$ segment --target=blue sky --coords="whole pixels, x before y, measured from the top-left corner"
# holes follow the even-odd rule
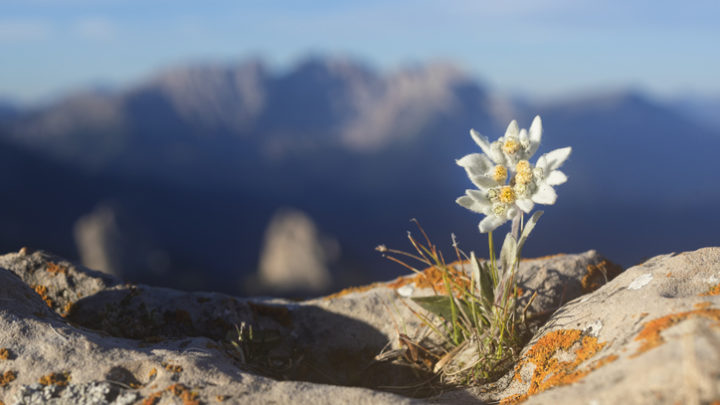
[[[706,95],[720,95],[720,54],[717,49],[720,38],[720,1],[653,1],[519,0],[507,1],[451,0],[276,1],[92,0],[0,0],[0,96],[31,103],[87,85],[121,86],[136,82],[161,69],[190,62],[234,62],[250,57],[260,57],[276,68],[283,69],[310,53],[349,56],[383,69],[432,60],[451,61],[497,90],[539,97],[549,97],[598,89],[631,87],[661,95],[690,92]]]

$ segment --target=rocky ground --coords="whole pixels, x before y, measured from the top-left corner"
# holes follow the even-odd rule
[[[416,339],[420,324],[412,310],[417,308],[407,297],[431,294],[438,277],[432,271],[297,303],[278,299],[238,298],[217,293],[194,293],[130,284],[41,252],[21,251],[0,256],[0,397],[4,404],[158,404],[271,403],[320,404],[485,403],[592,404],[635,403],[711,403],[720,399],[720,248],[707,248],[696,251],[659,256],[624,271],[592,251],[574,255],[559,255],[522,262],[519,277],[524,300],[537,293],[530,312],[545,315],[547,320],[523,350],[518,364],[495,384],[429,393],[426,382],[431,376],[406,361],[377,361],[377,354],[405,347],[401,335]]]

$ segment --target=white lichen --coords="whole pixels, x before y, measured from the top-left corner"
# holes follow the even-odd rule
[[[637,290],[642,288],[648,284],[649,284],[652,279],[653,279],[653,275],[649,273],[646,273],[636,278],[628,285],[628,289],[631,290]]]

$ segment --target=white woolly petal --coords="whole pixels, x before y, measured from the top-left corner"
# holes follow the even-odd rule
[[[475,186],[482,190],[485,190],[498,185],[498,184],[494,179],[487,176],[481,175],[469,175],[470,179]]]
[[[546,154],[542,154],[538,159],[536,163],[535,167],[541,169],[543,173],[548,173],[548,163]]]
[[[567,176],[562,172],[558,170],[554,170],[548,174],[544,182],[551,186],[559,185],[565,183],[567,180]]]
[[[523,128],[524,129],[520,129],[518,136],[518,138],[520,141],[524,140],[528,140],[528,134],[527,130]]]
[[[533,121],[530,127],[529,132],[529,136],[530,146],[529,155],[533,155],[537,150],[540,144],[542,135],[542,124],[540,116],[536,116]]]
[[[519,139],[522,145],[524,143],[529,143],[528,133],[527,130],[523,129],[520,131],[519,138]]]
[[[455,161],[460,166],[465,168],[470,173],[478,175],[487,173],[489,169],[493,167],[494,165],[486,155],[479,153],[474,153],[465,156]]]
[[[488,204],[484,204],[474,199],[469,196],[465,195],[466,196],[459,197],[455,202],[465,208],[477,213],[484,214],[490,206],[488,201]]]
[[[487,137],[483,136],[473,129],[471,129],[470,132],[471,136],[476,143],[482,150],[488,156],[492,157],[490,146],[490,143]]]
[[[520,199],[516,201],[516,204],[523,212],[528,213],[532,210],[534,206],[534,202],[530,199],[524,198],[525,199]]]
[[[564,148],[557,149],[545,154],[547,161],[547,169],[550,171],[554,170],[560,167],[567,159],[572,151],[572,147],[566,147]]]
[[[506,222],[507,220],[494,215],[491,215],[484,218],[479,224],[479,229],[481,233],[485,233],[490,232]]]
[[[479,190],[469,189],[467,190],[466,191],[466,195],[470,197],[485,207],[489,208],[491,207],[491,203],[487,197],[486,193]]]
[[[518,137],[519,131],[519,127],[516,120],[512,120],[508,126],[505,133],[505,138],[510,137]]]
[[[543,183],[539,185],[537,192],[531,196],[533,202],[540,204],[550,205],[554,204],[557,198],[557,195],[553,188],[547,184]]]
[[[504,152],[499,148],[491,148],[490,153],[488,154],[492,161],[499,165],[508,165],[505,163],[507,163]]]
[[[518,208],[515,206],[511,206],[506,212],[505,216],[506,220],[510,220],[514,218],[519,212]]]

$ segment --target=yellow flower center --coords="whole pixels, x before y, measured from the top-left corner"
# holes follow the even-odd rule
[[[507,170],[504,166],[500,165],[496,165],[494,169],[493,174],[493,178],[496,182],[500,183],[505,181],[506,180],[508,175]]]
[[[516,196],[523,196],[526,194],[527,190],[527,185],[517,183],[514,187],[514,189]]]
[[[530,165],[527,160],[520,160],[516,165],[516,170],[517,172],[514,179],[516,184],[527,185],[532,181],[533,177],[533,173]]]
[[[516,197],[515,198],[515,193],[512,187],[508,186],[505,186],[501,188],[499,195],[499,200],[503,203],[507,204],[511,204],[515,201]]]
[[[508,154],[514,154],[519,150],[520,146],[519,142],[513,139],[509,139],[504,142],[503,147],[503,151]]]
[[[530,165],[528,161],[526,160],[520,160],[516,165],[516,171],[518,172],[522,172],[529,171],[530,169]]]
[[[529,184],[532,180],[533,176],[532,177],[532,172],[528,171],[524,171],[526,172],[518,172],[515,176],[515,183],[525,185]]]
[[[487,193],[487,196],[489,200],[494,202],[497,201],[498,197],[498,190],[494,188],[493,189],[489,189]]]
[[[498,216],[504,216],[507,211],[507,206],[504,204],[494,204],[492,208],[494,214]]]

